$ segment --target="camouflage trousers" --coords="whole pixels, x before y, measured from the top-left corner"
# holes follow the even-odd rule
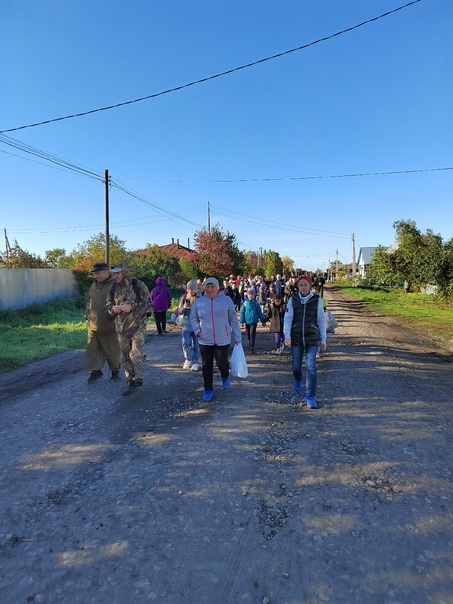
[[[111,371],[118,371],[120,367],[120,350],[116,331],[106,332],[99,332],[92,330],[88,330],[88,338],[86,351],[87,355],[87,369],[90,371],[97,371],[102,369],[106,360]]]
[[[142,363],[146,358],[146,354],[144,345],[145,341],[145,334],[144,330],[140,330],[131,337],[126,338],[119,334],[118,337],[121,354],[121,361],[125,371],[126,380],[142,380]]]

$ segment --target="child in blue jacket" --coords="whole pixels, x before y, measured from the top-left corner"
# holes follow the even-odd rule
[[[249,288],[247,292],[247,299],[241,309],[240,316],[240,323],[246,325],[246,331],[249,342],[249,347],[253,355],[254,352],[255,342],[256,336],[256,332],[258,321],[264,322],[264,317],[260,305],[256,299],[255,289]]]

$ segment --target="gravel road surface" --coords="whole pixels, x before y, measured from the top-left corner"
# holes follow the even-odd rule
[[[453,603],[453,468],[452,453],[453,381],[451,343],[437,341],[380,316],[330,289],[325,294],[340,325],[318,364],[318,410],[309,410],[293,395],[289,350],[280,356],[273,354],[273,335],[259,327],[256,354],[248,356],[249,376],[245,381],[233,378],[231,390],[222,390],[218,374],[213,401],[202,403],[202,373],[183,370],[179,327],[162,336],[149,332],[144,386],[135,396],[119,396],[124,384],[110,384],[107,376],[93,385],[87,385],[82,352],[64,354],[0,377],[0,430],[2,450],[0,472],[0,601],[4,604],[48,603],[271,604],[359,603],[374,604]]]

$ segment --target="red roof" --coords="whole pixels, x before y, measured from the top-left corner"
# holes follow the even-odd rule
[[[160,250],[175,258],[184,258],[187,253],[191,253],[194,251],[189,248],[178,243],[173,243],[159,247]],[[138,255],[148,256],[151,252],[151,248],[146,248],[141,250],[137,250],[135,253]]]

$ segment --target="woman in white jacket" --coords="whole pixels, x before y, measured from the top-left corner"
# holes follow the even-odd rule
[[[203,400],[210,401],[213,395],[213,368],[214,358],[221,375],[223,388],[230,388],[228,353],[232,338],[236,345],[241,343],[242,337],[234,305],[230,297],[223,295],[218,296],[219,286],[218,280],[213,277],[208,277],[205,282],[205,295],[194,302],[190,316],[190,322],[193,330],[199,341],[202,361],[202,369],[204,384],[204,393]]]

